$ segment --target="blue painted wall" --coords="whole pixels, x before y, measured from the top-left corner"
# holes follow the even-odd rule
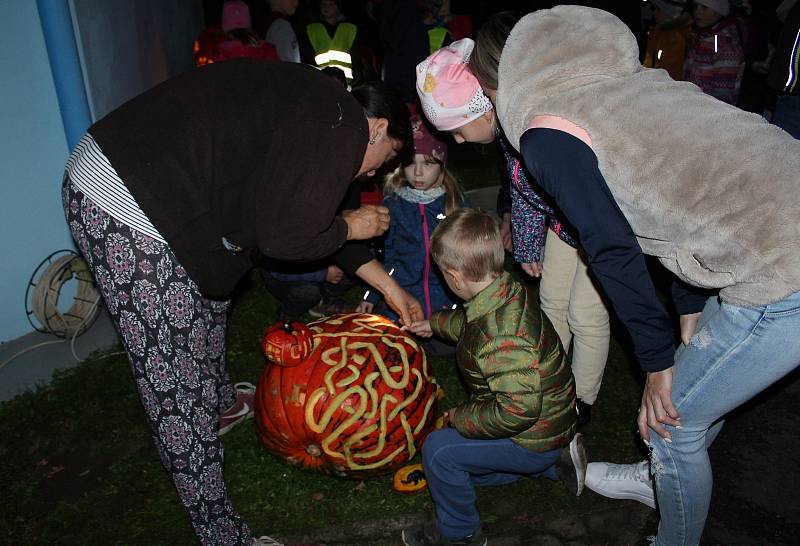
[[[64,219],[60,201],[60,183],[68,150],[36,3],[32,0],[2,1],[3,14],[0,18],[0,35],[4,38],[0,52],[0,200],[2,211],[0,220],[0,343],[32,331],[25,313],[24,297],[29,278],[39,263],[54,250],[73,247]],[[92,115],[97,119],[123,102],[158,83],[192,67],[191,45],[202,26],[202,2],[198,0],[71,0],[70,4]]]
[[[67,231],[60,202],[60,186],[64,163],[68,155],[67,146],[36,4],[33,0],[15,1],[3,2],[3,15],[0,19],[0,32],[4,45],[0,49],[0,156],[0,202],[2,206],[0,217],[0,283],[0,342],[12,339],[31,330],[25,314],[24,298],[28,280],[38,264],[48,255],[59,248],[72,247],[71,239]]]

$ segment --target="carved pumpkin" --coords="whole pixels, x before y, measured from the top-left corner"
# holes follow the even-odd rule
[[[421,448],[422,443],[434,426],[436,411],[437,387],[424,352],[415,339],[385,318],[366,314],[347,314],[328,317],[309,323],[311,350],[303,361],[292,367],[268,363],[259,381],[255,403],[255,418],[259,437],[268,450],[299,466],[354,477],[391,472],[409,461]],[[282,347],[280,351],[269,350],[266,355],[298,355],[302,352]],[[267,336],[290,336],[280,324],[268,330]],[[295,337],[300,344],[306,341],[302,334]],[[274,348],[274,340],[263,345]]]
[[[267,358],[272,362],[281,366],[297,366],[312,352],[312,340],[313,334],[305,324],[297,321],[289,323],[275,323],[266,330],[262,343],[262,350]]]
[[[201,67],[214,62],[214,58],[217,54],[220,43],[225,40],[225,34],[220,27],[207,27],[201,31],[198,37],[194,42],[193,47],[193,55],[196,67]]]
[[[393,487],[395,491],[404,494],[414,494],[424,490],[427,486],[427,481],[424,474],[423,464],[413,464],[404,466],[395,472],[393,480]]]

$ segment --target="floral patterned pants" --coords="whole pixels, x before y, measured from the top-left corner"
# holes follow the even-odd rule
[[[219,414],[234,403],[236,395],[225,367],[225,339],[228,302],[210,300],[202,296],[168,246],[116,221],[72,185],[66,176],[62,194],[66,217],[73,237],[93,273],[128,355],[135,382],[162,462],[172,480],[197,536],[203,545],[251,545],[253,540],[250,529],[229,502],[223,478],[223,449],[217,433]]]

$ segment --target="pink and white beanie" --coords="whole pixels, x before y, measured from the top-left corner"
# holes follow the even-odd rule
[[[450,131],[469,123],[492,109],[492,104],[483,92],[477,80],[468,68],[468,61],[474,46],[474,41],[468,38],[464,38],[438,50],[416,66],[416,86],[424,114],[439,131]]]

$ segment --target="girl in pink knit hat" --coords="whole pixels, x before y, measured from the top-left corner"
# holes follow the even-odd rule
[[[467,63],[474,45],[472,39],[466,38],[439,49],[416,67],[416,86],[424,114],[439,131],[451,132],[457,143],[471,142],[487,144],[495,140],[496,124],[494,112],[491,102],[484,94],[477,80],[469,70]]]

